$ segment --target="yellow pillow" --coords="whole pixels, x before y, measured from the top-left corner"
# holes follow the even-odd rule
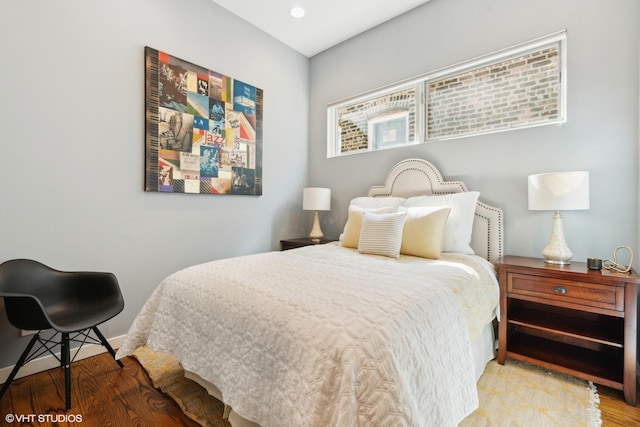
[[[353,248],[358,248],[361,227],[362,225],[362,216],[364,212],[377,213],[391,213],[396,210],[392,207],[368,208],[362,208],[355,206],[349,206],[348,219],[343,233],[342,242],[342,246]]]
[[[402,208],[401,206],[400,210],[407,209],[407,216],[404,227],[400,252],[406,255],[411,255],[426,258],[437,259],[440,257],[443,247],[444,229],[451,210],[449,207],[436,208],[432,207],[418,207]]]

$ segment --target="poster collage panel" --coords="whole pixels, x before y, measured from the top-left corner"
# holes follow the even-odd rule
[[[180,193],[262,195],[262,168],[262,90],[244,82],[211,70],[200,67],[160,51],[145,47],[146,121],[146,158],[145,191]]]

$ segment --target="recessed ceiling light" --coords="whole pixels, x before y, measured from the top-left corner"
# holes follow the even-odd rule
[[[295,17],[296,18],[300,18],[304,17],[306,12],[305,11],[302,7],[293,7],[290,11],[291,16]]]

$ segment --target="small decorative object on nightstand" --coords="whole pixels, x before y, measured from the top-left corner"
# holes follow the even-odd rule
[[[325,211],[330,210],[331,190],[327,188],[322,188],[312,187],[303,189],[303,210],[308,210],[315,211],[313,227],[310,233],[309,238],[313,240],[314,243],[319,243],[323,237],[323,233],[320,226],[318,211]]]
[[[589,173],[584,171],[577,172],[563,172],[532,175],[528,176],[528,210],[554,210],[552,234],[547,244],[543,251],[543,255],[548,263],[564,265],[569,264],[573,254],[567,245],[564,235],[560,210],[578,210],[589,209]]]
[[[280,241],[281,245],[281,250],[283,251],[296,248],[313,245],[320,244],[325,244],[334,241],[329,239],[322,239],[318,241],[315,241],[310,238],[296,238],[292,239],[285,239]]]
[[[499,273],[500,293],[500,310],[498,362],[503,365],[507,357],[528,362],[623,391],[628,405],[636,405],[636,367],[638,320],[637,311],[640,276],[632,272],[622,273],[605,270],[590,270],[586,263],[578,262],[562,266],[546,263],[541,259],[507,256],[495,263]]]

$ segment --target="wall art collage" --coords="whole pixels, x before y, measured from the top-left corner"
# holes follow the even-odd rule
[[[145,47],[145,127],[146,131],[145,152],[145,192],[249,195],[262,195],[262,127],[263,91],[249,84],[214,71],[204,68],[149,47]]]

